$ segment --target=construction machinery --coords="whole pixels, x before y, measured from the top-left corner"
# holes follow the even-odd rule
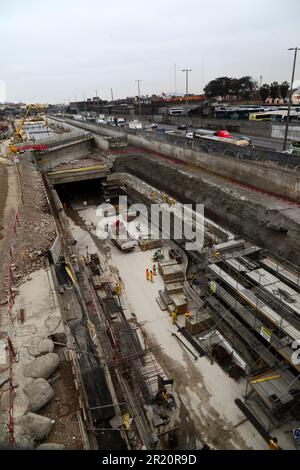
[[[19,149],[16,144],[19,143],[23,142],[24,140],[23,136],[21,132],[23,128],[25,123],[29,116],[32,110],[34,109],[38,111],[37,115],[33,118],[34,121],[39,120],[41,120],[39,113],[40,111],[44,110],[45,106],[38,104],[30,104],[26,106],[26,111],[23,117],[15,130],[15,131],[11,139],[11,143],[9,147],[11,153],[15,154],[19,152]],[[47,116],[45,119],[45,125],[47,125]]]
[[[157,249],[154,254],[152,258],[153,261],[156,262],[163,260],[165,258],[164,255],[164,254],[161,249]]]

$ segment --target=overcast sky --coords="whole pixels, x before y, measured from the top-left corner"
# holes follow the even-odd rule
[[[113,88],[115,98],[135,95],[137,86],[134,79],[141,79],[141,93],[147,94],[175,91],[174,63],[177,64],[177,92],[185,92],[184,74],[181,70],[186,67],[192,69],[190,76],[190,92],[199,93],[210,79],[226,75],[235,77],[250,75],[258,80],[261,74],[264,82],[290,80],[292,63],[292,53],[287,51],[288,47],[300,46],[300,0],[82,0],[0,0],[0,78],[5,84],[7,101],[44,102],[60,102],[83,98],[83,92],[88,97],[95,96],[95,89],[104,100],[110,98],[109,87]],[[300,79],[300,63],[295,77]]]

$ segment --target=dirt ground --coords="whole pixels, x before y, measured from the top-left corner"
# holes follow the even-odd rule
[[[62,444],[68,449],[77,450],[82,449],[82,445],[76,411],[78,410],[78,393],[75,387],[72,373],[70,365],[67,361],[61,361],[58,372],[61,376],[61,378],[52,384],[54,392],[54,398],[38,413],[40,414],[54,420],[55,422],[49,435],[44,442],[48,442]]]
[[[5,287],[7,275],[7,257],[11,238],[12,226],[18,204],[19,195],[19,191],[16,173],[15,166],[0,157],[0,264],[1,268],[0,273],[0,301],[6,297],[6,287]]]

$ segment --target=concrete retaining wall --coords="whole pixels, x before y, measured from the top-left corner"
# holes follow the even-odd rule
[[[280,195],[295,201],[300,202],[300,173],[295,171],[287,171],[277,167],[271,167],[270,164],[263,162],[252,162],[235,159],[230,156],[207,153],[202,151],[186,149],[159,142],[150,141],[144,137],[134,136],[128,136],[129,142],[137,146],[142,146],[166,155],[169,155],[175,158],[217,174],[258,188],[268,192]]]
[[[195,148],[194,143],[189,143],[187,139],[179,139],[164,135],[163,136],[152,133],[143,133],[130,130],[127,132],[106,126],[100,126],[95,124],[75,123],[75,127],[80,127],[98,134],[114,136],[127,135],[129,143],[136,146],[146,148],[174,158],[203,169],[228,178],[286,198],[300,203],[300,171],[296,168],[287,169],[267,160],[259,162],[254,160],[250,153],[242,159],[243,155],[238,153],[245,151],[228,144],[215,145],[207,147],[207,151],[201,150],[200,145],[199,148]],[[276,153],[273,157],[278,159],[282,158],[280,153]],[[216,153],[222,150],[228,154]],[[270,159],[273,153],[270,152]]]

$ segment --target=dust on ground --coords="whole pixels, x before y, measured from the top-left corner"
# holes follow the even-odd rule
[[[75,386],[70,364],[70,363],[65,360],[61,360],[59,368],[60,379],[51,384],[54,391],[54,398],[43,408],[39,412],[40,415],[47,417],[55,421],[51,431],[47,438],[44,442],[58,443],[64,445],[66,449],[79,450],[83,448],[81,439],[79,426],[77,418],[78,402],[78,393]]]

